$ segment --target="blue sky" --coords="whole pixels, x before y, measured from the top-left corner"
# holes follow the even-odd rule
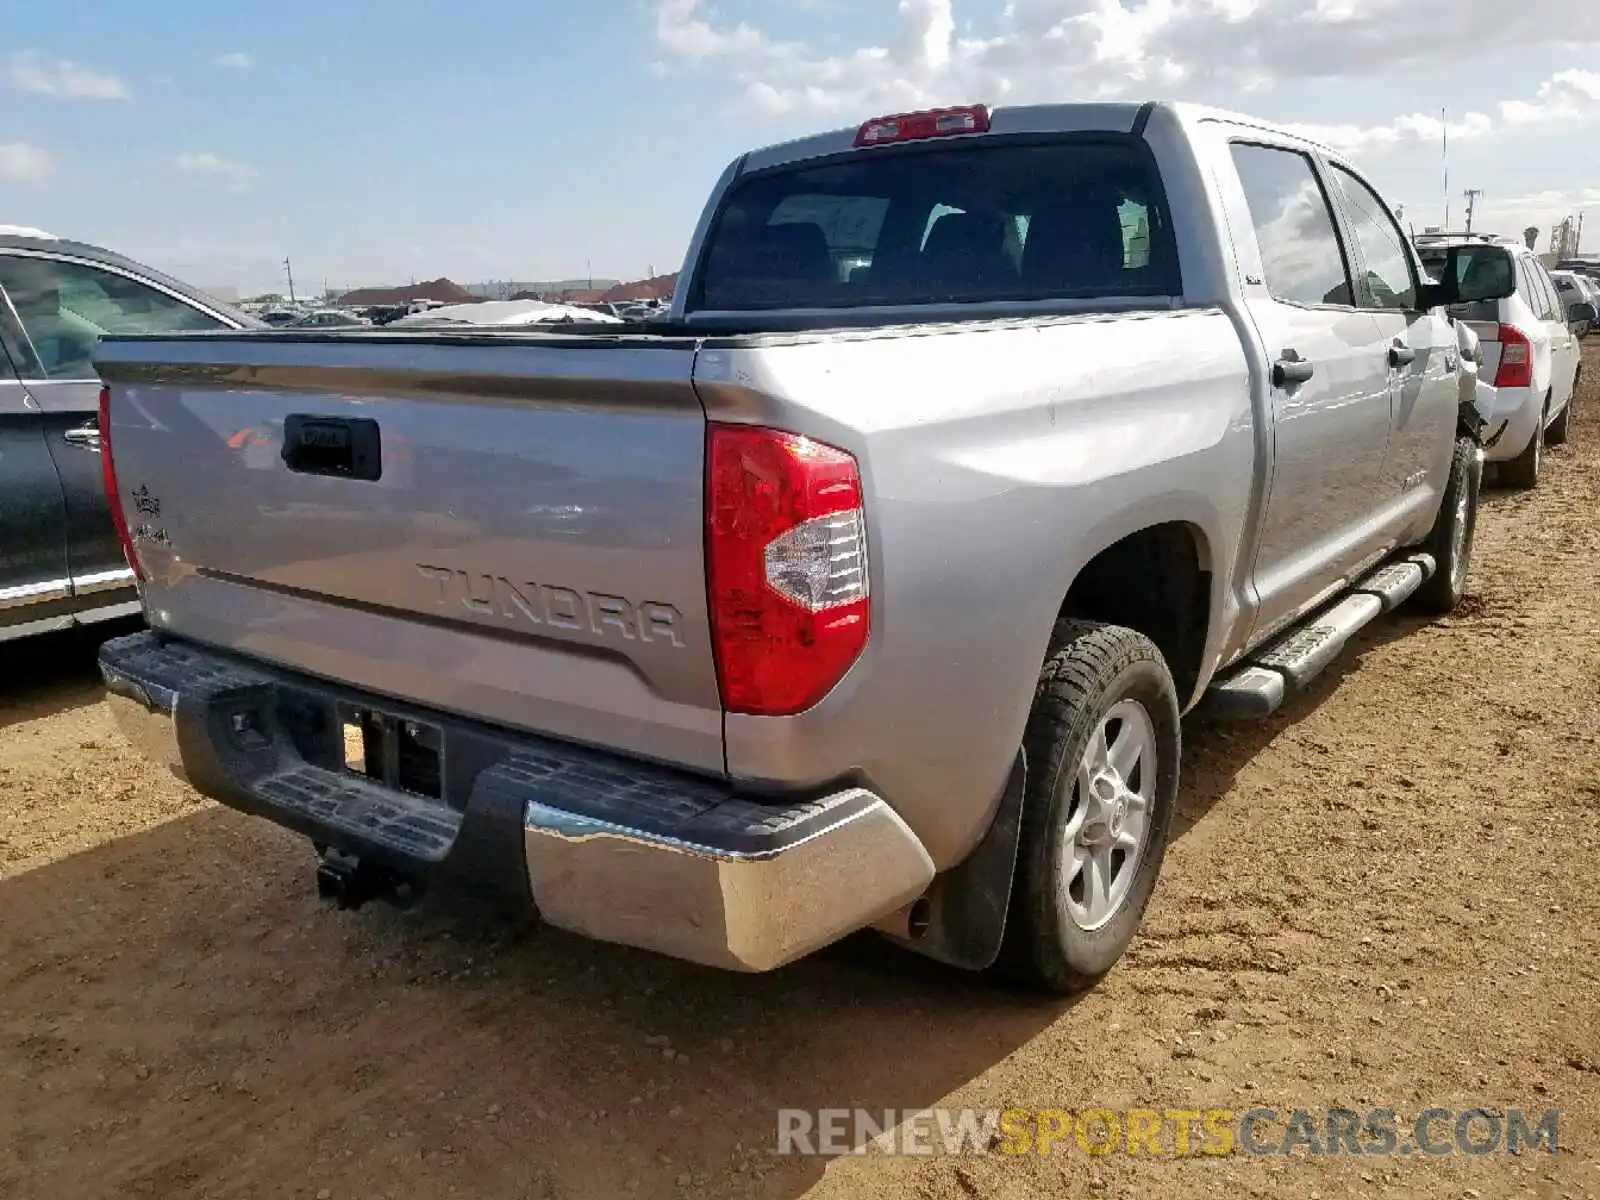
[[[1354,151],[1420,228],[1442,216],[1438,115],[1448,105],[1454,211],[1464,186],[1484,188],[1479,221],[1515,230],[1591,206],[1592,248],[1600,237],[1600,4],[1528,0],[1511,9],[1477,0],[597,0],[587,3],[400,0],[300,3],[98,0],[94,4],[8,6],[0,58],[0,219],[109,245],[203,285],[272,288],[287,253],[302,289],[449,276],[461,281],[639,275],[675,269],[708,186],[741,149],[919,104],[1158,95],[1206,101],[1305,126]]]

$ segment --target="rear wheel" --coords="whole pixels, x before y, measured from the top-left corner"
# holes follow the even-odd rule
[[[1499,464],[1497,477],[1501,482],[1518,489],[1530,489],[1536,487],[1542,472],[1543,451],[1545,443],[1545,422],[1548,412],[1548,397],[1527,447],[1516,458]]]
[[[1089,987],[1109,970],[1132,942],[1162,866],[1175,804],[1180,743],[1179,706],[1170,672],[1160,651],[1148,638],[1128,628],[1063,618],[1057,625],[1026,733],[1028,776],[1018,861],[1000,968],[1020,985],[1064,995]]]
[[[1436,572],[1415,593],[1415,606],[1429,612],[1443,614],[1453,611],[1462,600],[1473,547],[1483,469],[1481,449],[1469,438],[1458,438],[1441,508],[1434,527],[1423,547],[1436,560]]]
[[[1545,436],[1546,443],[1553,446],[1562,445],[1569,439],[1572,418],[1581,379],[1581,373],[1574,380],[1573,394],[1559,415],[1549,426]]]

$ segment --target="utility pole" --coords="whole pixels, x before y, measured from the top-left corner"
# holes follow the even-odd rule
[[[283,262],[288,284],[289,292],[289,297],[291,305],[296,304],[296,299],[290,259],[286,256]]]
[[[1463,192],[1467,202],[1466,221],[1466,232],[1470,234],[1472,230],[1476,199],[1484,193],[1482,189],[1470,188]]]

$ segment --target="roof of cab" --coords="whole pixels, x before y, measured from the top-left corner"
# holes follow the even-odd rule
[[[1215,120],[1257,129],[1292,140],[1336,158],[1342,157],[1330,148],[1290,126],[1274,124],[1246,114],[1185,102],[1146,100],[997,106],[991,109],[988,134],[957,135],[981,138],[990,134],[1094,132],[1134,132],[1142,114],[1164,109],[1183,124]],[[857,124],[755,149],[744,156],[739,174],[850,151],[861,126]]]

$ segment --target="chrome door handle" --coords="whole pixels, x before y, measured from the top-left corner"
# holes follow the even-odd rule
[[[94,450],[98,452],[101,446],[100,432],[97,426],[84,426],[66,430],[62,437],[68,444]]]

